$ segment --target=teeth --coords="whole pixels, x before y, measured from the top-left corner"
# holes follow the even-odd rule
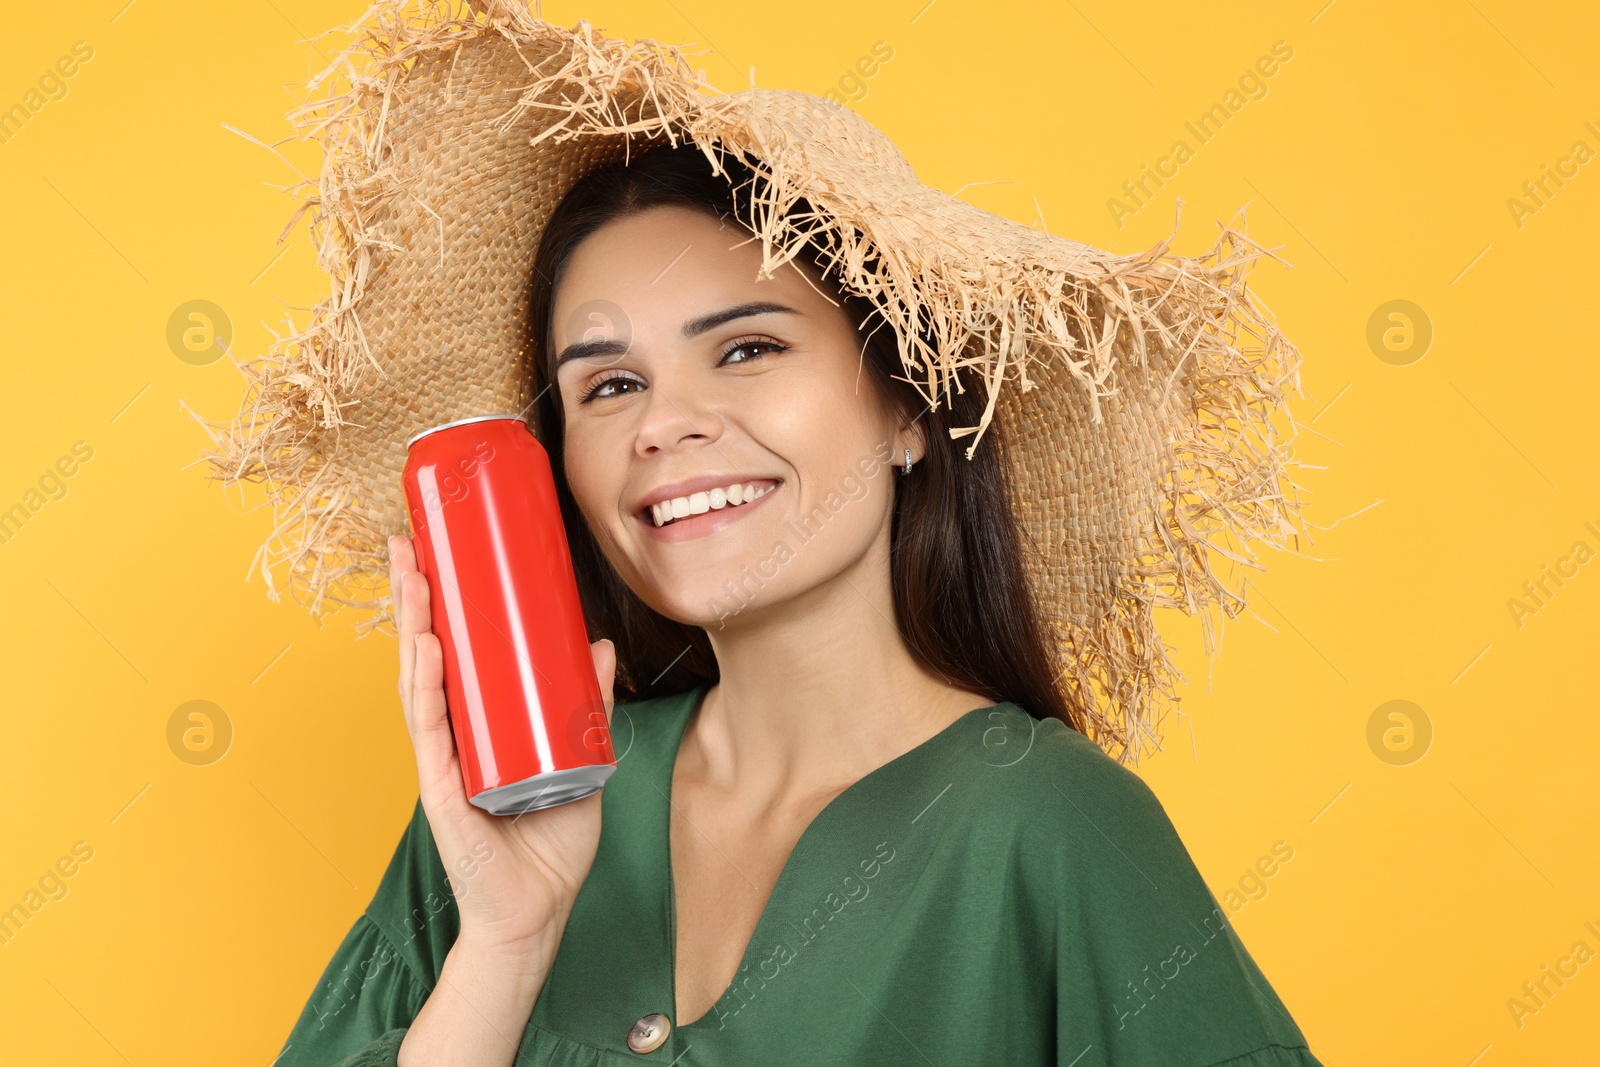
[[[754,501],[776,486],[759,486],[753,482],[728,485],[649,505],[655,526],[664,526],[677,519]]]

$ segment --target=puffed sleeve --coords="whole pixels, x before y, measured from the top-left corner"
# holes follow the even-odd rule
[[[1041,805],[1055,824],[1054,846],[1047,849],[1054,914],[1057,1064],[1188,1065],[1192,1067],[1321,1067],[1308,1042],[1248,951],[1201,875],[1157,797],[1140,778],[1081,735],[1052,727],[1039,740],[1060,755],[1054,762],[1053,803]]]
[[[401,1042],[439,977],[445,959],[459,929],[458,912],[419,800],[367,911],[356,919],[324,970],[273,1067],[395,1067]]]

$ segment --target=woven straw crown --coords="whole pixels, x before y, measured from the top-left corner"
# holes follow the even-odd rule
[[[1281,546],[1299,531],[1289,446],[1275,419],[1298,384],[1299,356],[1244,284],[1262,249],[1229,225],[1199,259],[1168,254],[1171,237],[1141,255],[1113,255],[986,212],[920,183],[908,162],[880,132],[850,110],[803,92],[768,90],[716,93],[673,47],[554,26],[507,2],[457,4],[379,0],[349,30],[354,40],[312,84],[326,91],[288,116],[325,150],[322,174],[289,223],[310,211],[312,239],[333,285],[308,322],[242,368],[250,387],[231,425],[210,424],[210,476],[227,484],[264,481],[277,521],[253,562],[278,600],[274,569],[287,564],[289,588],[317,615],[328,601],[367,611],[360,631],[392,626],[384,538],[408,531],[400,477],[410,435],[463,416],[529,410],[528,283],[541,229],[566,190],[588,171],[670,141],[751,160],[765,180],[752,212],[768,275],[811,244],[826,250],[830,279],[874,302],[896,334],[906,376],[937,406],[969,365],[987,382],[988,407],[978,425],[955,430],[969,456],[987,435],[1001,451],[1044,632],[1053,639],[1065,697],[1088,712],[1092,738],[1123,761],[1159,744],[1159,721],[1176,702],[1173,665],[1154,625],[1158,607],[1237,614],[1244,594],[1212,566],[1260,568],[1253,545]],[[788,211],[801,198],[817,210],[805,217]]]

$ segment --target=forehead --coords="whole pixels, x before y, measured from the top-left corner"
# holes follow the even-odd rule
[[[791,262],[766,279],[757,279],[763,258],[760,240],[733,222],[723,222],[710,212],[684,205],[657,206],[607,222],[578,243],[571,253],[554,291],[552,326],[558,346],[592,326],[588,316],[573,314],[574,309],[600,304],[613,305],[635,320],[658,319],[674,328],[682,322],[735,303],[753,300],[778,300],[807,313],[836,308],[814,285],[815,272],[806,267],[810,280]]]

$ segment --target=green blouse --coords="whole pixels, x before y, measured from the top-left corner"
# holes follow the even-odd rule
[[[707,686],[683,694],[617,705],[612,725],[619,766],[603,790],[602,833],[592,871],[577,896],[551,973],[535,1005],[514,1062],[543,1067],[830,1065],[1320,1067],[1306,1040],[1237,936],[1149,787],[1090,741],[1054,719],[1037,720],[1012,702],[972,710],[925,742],[867,774],[834,798],[804,831],[780,874],[734,979],[712,1010],[645,1054],[629,1050],[629,1031],[646,1015],[674,1016],[675,914],[668,834],[672,772],[681,738]],[[394,1066],[402,1038],[428,997],[460,926],[456,905],[419,802],[372,902],[338,946],[274,1067]]]

